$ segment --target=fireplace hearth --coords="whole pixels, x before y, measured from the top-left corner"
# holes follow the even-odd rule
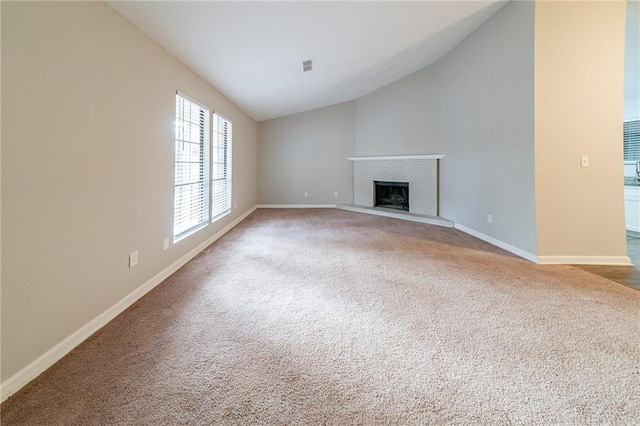
[[[375,193],[374,202],[374,206],[379,207],[384,207],[407,211],[409,211],[409,182],[396,182],[374,181],[374,195]]]

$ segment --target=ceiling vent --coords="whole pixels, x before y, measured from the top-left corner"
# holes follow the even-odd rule
[[[313,60],[306,60],[302,62],[303,72],[312,71],[313,67]]]

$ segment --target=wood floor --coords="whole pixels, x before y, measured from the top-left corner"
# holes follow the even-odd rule
[[[627,235],[627,240],[628,254],[634,266],[607,266],[585,265],[575,265],[578,267],[587,271],[612,280],[630,287],[640,290],[640,238],[635,238]]]

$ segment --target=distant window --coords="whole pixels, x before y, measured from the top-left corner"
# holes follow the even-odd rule
[[[214,112],[213,119],[212,163],[211,172],[211,211],[212,221],[223,216],[231,211],[232,183],[231,163],[232,125],[231,121]]]
[[[210,133],[210,113],[208,109],[178,93],[176,97],[175,155],[174,202],[174,242],[179,240],[208,225],[210,217],[209,213]]]
[[[623,128],[623,139],[624,161],[640,161],[640,120],[624,121]]]

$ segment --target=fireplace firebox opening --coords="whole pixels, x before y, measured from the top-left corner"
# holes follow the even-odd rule
[[[375,194],[374,205],[375,206],[391,208],[402,210],[409,211],[409,182],[394,182],[374,181]]]

